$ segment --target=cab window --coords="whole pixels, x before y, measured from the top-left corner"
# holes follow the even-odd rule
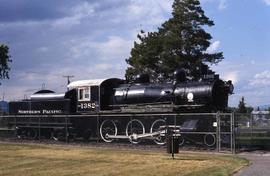
[[[78,100],[81,101],[90,101],[90,87],[85,87],[83,88],[79,88],[78,91]]]

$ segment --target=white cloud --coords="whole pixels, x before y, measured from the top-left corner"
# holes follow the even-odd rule
[[[29,71],[14,71],[16,76],[12,79],[16,79],[16,82],[11,82],[5,81],[3,85],[1,85],[1,91],[0,93],[5,93],[7,101],[8,100],[19,100],[24,98],[25,97],[30,97],[30,95],[37,91],[41,89],[44,83],[46,89],[50,89],[55,91],[58,92],[64,92],[66,89],[66,80],[62,77],[63,73],[62,74],[62,69],[59,69],[58,72],[54,70],[54,73],[49,73],[37,70]]]
[[[270,82],[270,74],[269,65],[267,62],[261,63],[259,59],[253,60],[246,58],[245,61],[247,62],[240,61],[235,58],[229,58],[225,56],[225,60],[220,63],[211,67],[217,74],[220,74],[220,77],[224,80],[232,79],[235,89],[234,93],[229,99],[230,105],[237,106],[241,97],[243,96],[246,98],[246,102],[252,106],[256,106],[265,104],[269,104],[270,96],[269,92]]]
[[[126,10],[128,11],[126,11],[129,15],[125,18],[129,21],[137,20],[141,21],[141,23],[143,27],[147,26],[151,26],[152,27],[158,25],[159,25],[166,20],[166,14],[171,13],[172,7],[172,0],[163,1],[151,0],[146,0],[148,1],[142,0],[131,0],[131,2],[128,6]]]
[[[144,9],[143,10],[144,7],[139,4],[134,3],[134,4],[129,5],[128,9],[129,9],[131,13],[135,15],[139,15],[145,11],[143,11]]]
[[[172,5],[173,1],[171,0],[165,0],[167,1],[161,0],[163,1],[159,1],[158,3],[163,10],[167,12],[171,12],[172,8]]]
[[[133,44],[133,40],[127,40],[122,38],[118,36],[109,36],[107,40],[103,42],[89,41],[88,41],[87,37],[86,39],[74,40],[71,42],[71,46],[70,50],[72,53],[73,57],[80,58],[78,57],[83,57],[96,53],[98,57],[94,59],[108,60],[113,59],[123,59],[127,57],[128,57],[131,48]]]
[[[74,7],[70,10],[71,12],[70,16],[68,16],[58,19],[54,21],[53,20],[52,26],[58,28],[67,28],[72,27],[72,26],[81,24],[81,20],[90,16],[94,14],[95,10],[93,9],[98,5],[96,4],[91,4],[87,2],[83,2],[85,3],[79,4],[80,5]]]
[[[111,64],[105,63],[101,63],[96,65],[95,64],[94,69],[101,71],[107,71],[111,69],[119,70],[124,69],[123,65],[119,64]]]
[[[255,60],[251,60],[250,62],[253,66],[254,64],[255,66],[256,62]]]
[[[206,52],[211,54],[216,52],[219,48],[221,43],[220,41],[216,41],[214,42],[207,48]]]
[[[255,74],[255,75],[252,80],[250,80],[249,84],[252,86],[260,87],[265,86],[270,86],[270,71],[266,70],[267,71],[264,71],[260,73]]]
[[[95,10],[95,8],[97,5],[96,3],[92,3],[84,2],[85,3],[78,4],[78,5],[71,8],[68,8],[64,10],[69,12],[68,15],[64,16],[60,18],[50,19],[37,21],[33,20],[27,21],[19,21],[4,23],[0,23],[0,27],[7,27],[26,26],[35,26],[46,25],[50,25],[55,28],[59,28],[63,29],[71,27],[75,25],[77,25],[81,24],[81,21],[86,18],[94,14]]]
[[[232,84],[236,84],[238,81],[238,71],[229,71],[231,72],[226,72],[223,77],[224,77],[225,80],[230,80],[234,83]]]
[[[270,86],[270,80],[264,79],[252,79],[254,80],[250,80],[250,85],[253,86],[257,86],[255,87],[262,86]]]
[[[266,5],[270,5],[270,0],[263,0]]]
[[[75,25],[79,25],[81,22],[80,20],[82,19],[82,15],[80,14],[76,14],[76,15],[68,17],[66,17],[59,19],[55,20],[52,24],[52,27],[59,28],[67,28],[71,27]]]
[[[37,52],[45,53],[49,51],[49,48],[45,46],[37,48]]]
[[[200,0],[201,3],[205,3],[214,2],[216,0]]]
[[[213,3],[217,4],[218,11],[219,10],[223,10],[227,8],[228,6],[228,0],[201,0],[199,1],[203,4],[209,3]]]
[[[114,58],[123,59],[123,57],[128,56],[130,50],[133,44],[133,41],[129,40],[126,40],[120,37],[116,36],[110,36],[108,40],[106,42],[102,43],[97,43],[95,46],[95,47],[98,51],[101,57],[106,60],[107,59]]]
[[[227,8],[227,0],[219,0],[218,10],[219,8],[219,10],[223,10]]]
[[[104,70],[104,71],[115,67],[114,66],[113,64],[101,63],[102,64],[98,64],[94,66],[96,69],[100,70]]]
[[[255,75],[254,78],[259,79],[270,79],[270,71],[266,70],[267,71],[264,71]]]

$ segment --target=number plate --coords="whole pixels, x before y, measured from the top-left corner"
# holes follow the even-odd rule
[[[84,102],[78,102],[77,107],[78,112],[83,111],[81,112],[92,111],[96,111],[98,108],[98,104],[95,102],[91,102],[88,101]]]

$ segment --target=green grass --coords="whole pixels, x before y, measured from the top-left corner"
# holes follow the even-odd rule
[[[92,148],[83,148],[71,146],[55,146],[20,144],[12,144],[0,143],[0,176],[7,176],[21,175],[26,176],[76,176],[80,175],[99,176],[134,176],[156,176],[160,175],[169,176],[181,175],[190,176],[223,176],[230,175],[249,163],[247,160],[235,156],[227,155],[213,154],[209,153],[205,154],[183,153],[177,154],[175,160],[172,160],[168,154],[161,152],[152,152],[135,150]]]

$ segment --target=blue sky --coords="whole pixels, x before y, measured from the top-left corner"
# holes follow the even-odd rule
[[[66,80],[62,75],[74,75],[74,80],[118,77],[123,78],[126,67],[125,60],[129,55],[137,34],[142,29],[149,31],[154,31],[167,19],[171,16],[171,10],[172,0],[85,0],[72,1],[68,0],[48,0],[44,1],[38,0],[14,0],[10,1],[0,0],[0,43],[5,43],[9,45],[12,59],[10,79],[2,81],[0,88],[0,98],[4,94],[6,100],[17,100],[29,95],[41,88],[44,82],[47,88],[60,92],[66,91]],[[225,79],[232,79],[235,85],[235,94],[230,97],[230,105],[236,106],[243,95],[246,99],[247,104],[253,106],[270,104],[270,49],[269,45],[270,37],[270,0],[201,0],[202,6],[207,16],[214,20],[216,26],[205,29],[213,36],[212,45],[208,48],[208,52],[223,51],[225,58],[220,64],[211,67]]]

